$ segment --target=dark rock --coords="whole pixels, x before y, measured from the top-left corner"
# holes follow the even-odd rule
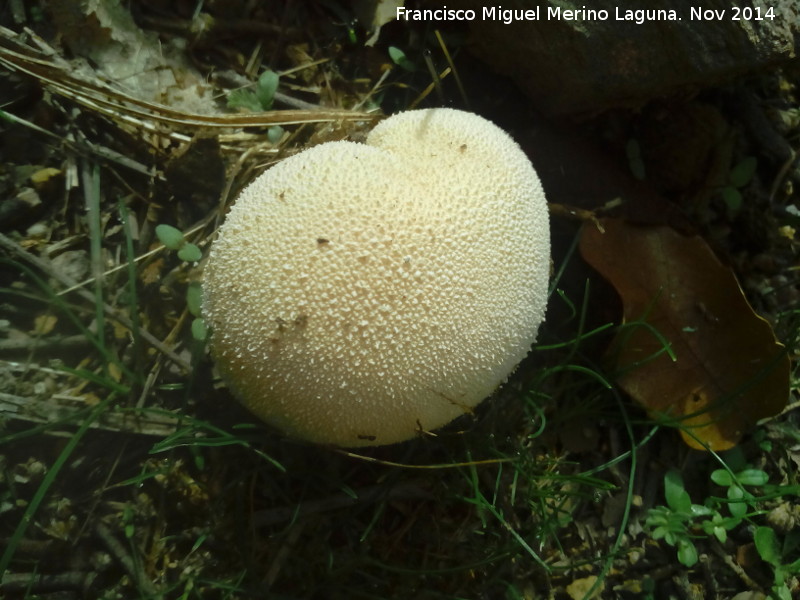
[[[476,18],[469,23],[473,36],[473,50],[498,71],[512,77],[546,114],[589,114],[615,107],[637,107],[654,98],[672,95],[684,96],[793,59],[800,44],[800,6],[795,0],[755,1],[750,13],[739,12],[740,20],[734,20],[736,10],[726,0],[710,0],[702,4],[703,11],[717,11],[714,18],[694,19],[691,6],[682,0],[668,0],[658,3],[660,10],[629,11],[616,0],[599,0],[585,5],[592,13],[587,15],[580,4],[573,6],[583,18],[565,20],[563,9],[572,3],[540,0],[520,0],[504,2],[496,10],[538,9],[539,20],[514,20],[508,23],[486,17],[481,2],[465,0],[460,4],[476,11]],[[642,18],[640,25],[634,20],[617,20],[627,15]],[[554,13],[560,6],[562,19],[556,18]],[[654,20],[671,16],[680,20]]]

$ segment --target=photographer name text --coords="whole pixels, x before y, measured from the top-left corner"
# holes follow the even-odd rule
[[[692,21],[720,21],[724,20],[743,21],[773,20],[775,16],[773,7],[734,7],[722,9],[707,9],[701,6],[688,8],[686,16],[673,9],[643,9],[637,10],[616,8],[612,11],[603,9],[591,9],[583,7],[579,9],[566,9],[549,5],[546,10],[541,7],[526,9],[504,9],[500,6],[484,7],[479,11],[468,9],[450,9],[445,6],[440,9],[410,9],[399,6],[396,10],[397,20],[416,21],[473,21],[478,19],[486,21],[500,21],[506,24],[522,21],[562,20],[567,21],[627,21],[638,24],[654,21],[681,21],[685,16]]]

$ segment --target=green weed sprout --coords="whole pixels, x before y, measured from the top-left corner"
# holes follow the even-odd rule
[[[254,90],[244,89],[237,89],[230,92],[227,99],[227,104],[229,108],[243,108],[255,112],[271,110],[280,80],[280,76],[272,70],[266,70],[259,77]]]
[[[718,485],[727,488],[728,508],[732,516],[740,519],[744,518],[748,510],[748,504],[754,504],[755,498],[751,493],[745,490],[745,486],[764,486],[768,481],[768,474],[762,470],[758,469],[747,468],[735,473],[722,468],[711,473],[711,480]]]
[[[750,183],[755,173],[757,166],[757,158],[750,156],[745,158],[731,169],[728,178],[728,183],[719,191],[730,215],[734,216],[738,213],[742,206],[743,200],[740,190]]]
[[[198,262],[202,257],[202,253],[198,246],[187,241],[181,231],[169,225],[161,224],[156,227],[155,231],[158,238],[168,249],[175,251],[180,259],[187,262]]]
[[[746,488],[767,486],[769,476],[765,471],[744,465],[742,457],[734,454],[729,464],[723,464],[724,468],[713,471],[709,477],[716,484],[727,489],[725,498],[710,496],[702,505],[694,504],[685,488],[680,473],[674,469],[667,472],[664,478],[665,497],[666,505],[650,509],[645,520],[645,527],[651,531],[652,539],[661,540],[676,548],[679,562],[689,568],[698,562],[698,555],[694,540],[704,536],[716,538],[721,544],[727,540],[727,532],[738,526],[748,518],[759,514],[758,503],[763,498],[757,497]],[[795,486],[780,486],[764,497],[777,497],[796,492]],[[767,555],[777,560],[775,553],[769,553],[773,543],[766,537],[770,534],[763,533],[762,546]],[[742,465],[735,472],[729,465]],[[724,516],[722,510],[726,505],[729,516]],[[800,533],[798,533],[795,547],[800,544]],[[775,563],[764,557],[765,562]],[[800,566],[799,562],[791,566]]]
[[[271,110],[273,105],[280,81],[280,76],[272,70],[266,70],[259,77],[254,90],[246,89],[239,89],[231,91],[227,99],[227,107],[232,108],[241,108],[253,112],[259,112]],[[268,140],[275,146],[284,135],[284,130],[279,124],[268,128],[267,133]]]
[[[397,65],[408,72],[412,72],[416,70],[416,66],[413,63],[400,48],[391,45],[388,49],[388,53],[391,60]]]
[[[646,526],[651,530],[652,538],[658,540],[663,539],[669,545],[677,548],[677,555],[679,562],[685,566],[690,567],[698,562],[698,553],[693,540],[692,525],[697,518],[704,517],[713,517],[713,511],[706,507],[692,503],[690,496],[686,490],[680,473],[673,469],[666,473],[664,480],[666,506],[655,507],[650,510],[646,518]]]
[[[198,262],[202,257],[202,252],[198,246],[187,241],[181,231],[169,225],[161,224],[156,227],[156,234],[158,238],[168,249],[176,251],[179,258],[187,262]],[[207,339],[207,327],[200,313],[202,302],[202,289],[199,282],[191,282],[187,287],[186,297],[187,307],[190,313],[194,318],[191,325],[191,330],[193,338],[201,343]]]
[[[787,578],[800,573],[800,557],[789,563],[787,557],[794,551],[795,555],[800,545],[800,531],[796,530],[790,531],[781,545],[774,530],[769,527],[757,527],[754,536],[755,545],[761,559],[772,567],[774,576],[771,596],[779,600],[792,600],[792,594],[786,582]]]

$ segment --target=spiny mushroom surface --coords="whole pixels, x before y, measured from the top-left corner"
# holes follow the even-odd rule
[[[534,169],[518,145],[502,130],[476,114],[448,109],[407,111],[382,121],[364,143],[332,142],[313,147],[281,162],[254,180],[241,194],[221,228],[205,269],[203,313],[212,330],[210,350],[225,381],[242,403],[260,418],[297,438],[349,447],[396,443],[437,428],[468,412],[496,389],[528,353],[544,315],[549,275],[549,224],[545,198]]]

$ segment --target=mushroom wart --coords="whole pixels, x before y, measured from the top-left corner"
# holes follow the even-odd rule
[[[330,141],[288,158],[261,175],[244,190],[229,213],[212,248],[205,273],[203,313],[212,330],[210,348],[220,372],[236,397],[256,415],[297,438],[349,447],[396,443],[442,426],[473,409],[504,381],[528,352],[543,318],[547,296],[550,252],[548,212],[541,185],[526,155],[505,132],[476,114],[449,109],[427,109],[401,113],[383,121],[369,135],[365,144]]]

